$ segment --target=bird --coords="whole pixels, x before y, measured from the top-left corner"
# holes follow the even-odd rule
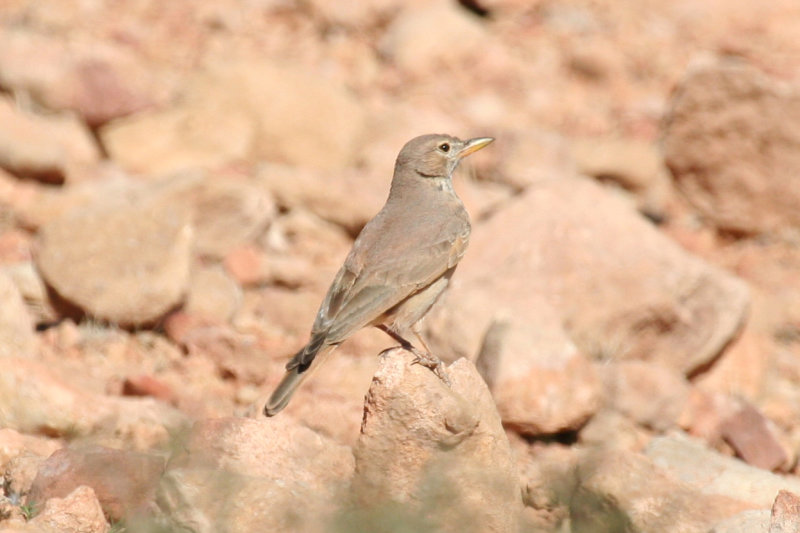
[[[377,326],[415,356],[414,362],[428,367],[449,385],[442,361],[432,354],[421,335],[420,322],[446,289],[457,265],[466,251],[471,230],[468,213],[453,188],[452,175],[461,160],[492,142],[493,137],[481,137],[464,140],[445,134],[429,134],[413,138],[404,145],[397,157],[388,197],[383,207],[362,229],[320,306],[312,327],[308,343],[287,362],[285,374],[264,407],[264,414],[270,418],[285,408],[301,383],[340,344],[358,330],[368,326]],[[412,334],[421,345],[422,351],[409,341]]]

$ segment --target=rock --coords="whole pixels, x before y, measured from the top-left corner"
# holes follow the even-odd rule
[[[267,283],[270,278],[269,260],[265,252],[254,245],[244,245],[231,250],[225,257],[223,263],[226,271],[240,286],[245,287],[254,286]]]
[[[176,395],[174,391],[168,384],[153,376],[146,374],[131,376],[125,378],[122,387],[122,394],[125,396],[135,396],[139,397],[146,396],[152,397],[166,403],[174,404],[176,400]]]
[[[3,475],[3,481],[4,493],[19,502],[22,497],[28,494],[40,467],[47,457],[24,450],[22,452],[9,461],[5,468]]]
[[[74,437],[92,435],[98,440],[106,439],[109,443],[142,449],[164,444],[170,440],[170,432],[178,431],[185,423],[184,417],[177,411],[150,398],[120,398],[97,395],[65,382],[54,370],[39,362],[17,358],[6,358],[4,371],[0,376],[0,426],[27,433]]]
[[[652,437],[632,420],[618,411],[608,408],[599,410],[579,431],[579,442],[587,447],[616,448],[631,451],[641,451]]]
[[[318,72],[291,63],[279,64],[226,57],[225,61],[212,62],[188,81],[182,99],[171,108],[139,114],[110,124],[101,130],[101,137],[111,156],[129,170],[151,174],[161,174],[194,167],[212,168],[240,160],[265,160],[324,170],[338,170],[350,164],[357,150],[364,121],[364,111],[350,92],[334,80],[321,80]]]
[[[621,361],[604,367],[605,379],[606,397],[610,405],[639,424],[651,429],[662,432],[676,427],[688,401],[689,391],[689,384],[685,377],[673,369],[654,363],[643,361]]]
[[[40,232],[40,244],[37,264],[46,282],[64,299],[95,318],[122,325],[140,325],[154,322],[181,302],[188,284],[190,255],[193,234],[188,212],[159,197],[146,195],[132,200],[124,197],[114,199],[79,210],[73,210],[47,224]]]
[[[736,413],[739,408],[738,403],[733,397],[720,393],[707,391],[700,387],[692,387],[687,398],[687,402],[679,420],[679,424],[688,434],[705,442],[711,447],[717,448],[723,444],[722,431],[723,422]]]
[[[0,270],[0,315],[0,357],[32,357],[35,353],[37,345],[33,322],[26,306],[16,286],[10,277]]]
[[[523,517],[529,528],[521,531],[543,532],[559,531],[569,519],[569,502],[576,488],[576,470],[579,454],[572,448],[557,446],[532,446],[524,441],[516,446],[512,446],[522,481],[522,497],[525,507]]]
[[[770,516],[768,510],[748,510],[737,514],[715,525],[708,533],[769,533],[769,524]]]
[[[660,151],[654,144],[634,139],[602,138],[588,138],[573,141],[571,152],[579,172],[603,181],[611,181],[628,190],[639,192],[667,183],[668,175]]]
[[[794,493],[782,490],[778,494],[772,508],[769,529],[769,533],[791,533],[800,530],[800,498]]]
[[[221,260],[232,250],[253,241],[262,234],[274,217],[276,212],[275,202],[267,191],[247,180],[236,177],[227,180],[228,176],[207,175],[194,185],[183,200],[194,209],[195,248],[200,254]]]
[[[561,329],[545,320],[535,322],[535,327],[520,320],[506,319],[492,324],[486,335],[476,363],[477,368],[491,390],[504,426],[526,435],[552,434],[580,428],[597,410],[601,401],[601,386],[595,369],[567,338],[559,335]]]
[[[644,533],[671,531],[705,533],[717,523],[753,506],[750,502],[740,501],[727,497],[714,494],[705,494],[699,489],[685,482],[677,481],[646,457],[640,454],[618,450],[605,450],[600,452],[588,453],[578,467],[578,488],[570,503],[572,531],[578,533],[598,533],[624,531],[634,531]]]
[[[69,115],[49,116],[40,116],[18,109],[9,98],[0,98],[0,167],[16,175],[35,178],[46,182],[63,183],[66,179],[71,179],[84,167],[98,163],[100,153],[87,128],[74,117]]]
[[[470,247],[455,277],[454,286],[445,303],[432,313],[427,328],[440,350],[469,356],[477,352],[483,334],[498,315],[513,316],[528,328],[536,324],[541,336],[572,340],[582,352],[596,359],[642,359],[688,374],[717,357],[738,332],[747,309],[749,291],[742,281],[686,253],[642,218],[631,207],[588,179],[567,178],[541,182],[525,191],[473,230]],[[549,316],[543,326],[537,321]]]
[[[323,437],[283,416],[268,420],[229,418],[202,420],[195,425],[181,453],[173,458],[159,489],[158,504],[174,528],[185,528],[200,533],[224,530],[232,533],[258,531],[320,531],[320,521],[327,519],[334,510],[334,501],[340,491],[346,487],[353,470],[353,459],[350,450]]]
[[[242,294],[241,288],[225,272],[220,266],[213,267],[201,267],[195,268],[191,275],[188,294],[186,298],[185,311],[191,314],[204,315],[225,323],[232,318],[241,304]]]
[[[747,463],[766,470],[779,470],[787,471],[793,467],[795,458],[789,450],[781,443],[787,440],[779,438],[777,427],[756,408],[751,404],[744,402],[741,408],[722,422],[721,431],[722,437],[735,451],[737,455]]]
[[[443,65],[458,65],[461,61],[479,54],[488,39],[488,35],[479,18],[451,2],[426,2],[415,5],[402,11],[389,25],[379,44],[379,50],[401,69],[409,74],[420,76],[426,74],[433,68],[439,68]]]
[[[479,172],[488,180],[496,181],[509,186],[518,191],[545,180],[549,180],[562,176],[574,175],[577,167],[566,140],[556,133],[534,129],[525,129],[520,131],[503,131],[497,135],[501,142],[494,143],[490,152],[486,156],[490,160]]]
[[[77,487],[65,496],[48,499],[44,504],[42,511],[29,522],[29,528],[32,532],[51,533],[71,532],[90,533],[106,533],[110,529],[94,491],[90,487],[81,485]]]
[[[637,205],[640,211],[652,214],[660,214],[664,212],[670,192],[670,179],[659,148],[653,143],[632,139],[606,138],[577,139],[572,144],[572,152],[578,172],[592,177],[601,182],[609,182],[637,194]]]
[[[336,180],[331,180],[330,176],[324,172],[276,164],[264,164],[259,167],[258,180],[274,194],[281,205],[290,209],[301,207],[310,211],[323,219],[343,227],[352,235],[356,235],[361,229],[381,208],[388,194],[391,177],[391,164],[387,160],[382,177],[373,172],[355,171],[343,171],[338,173]],[[402,144],[397,147],[398,152]]]
[[[793,477],[783,477],[746,464],[736,459],[724,456],[700,444],[679,434],[653,438],[644,453],[659,467],[665,470],[675,477],[695,487],[704,494],[724,496],[748,503],[754,507],[769,508],[772,504],[776,493],[782,489],[800,493],[800,480]]]
[[[96,494],[103,511],[111,520],[115,521],[153,510],[156,488],[164,467],[164,459],[156,455],[124,450],[118,450],[97,446],[83,448],[65,448],[57,451],[42,464],[34,481],[28,497],[28,502],[45,502],[53,498],[64,498],[81,486],[91,487]]]
[[[796,126],[800,120],[800,92],[795,88],[785,87],[751,66],[730,62],[716,62],[697,66],[688,72],[674,93],[664,128],[663,143],[666,163],[672,172],[677,186],[701,214],[719,228],[728,231],[748,233],[769,232],[800,227],[800,215],[794,207],[800,200],[797,177],[800,166],[800,130]]]
[[[81,40],[68,40],[24,29],[13,29],[0,35],[0,84],[14,91],[24,92],[46,108],[59,111],[74,110],[88,125],[93,127],[151,106],[158,100],[152,66],[146,64],[132,52],[132,48],[114,44],[112,40],[99,40],[92,42]],[[32,61],[38,65],[36,69],[29,68]]]
[[[361,435],[354,451],[356,467],[352,490],[366,508],[389,509],[393,505],[401,505],[405,516],[441,531],[517,531],[521,505],[517,474],[508,442],[488,390],[472,364],[465,360],[459,360],[448,367],[453,389],[447,387],[428,369],[412,364],[413,356],[399,348],[385,352],[367,397]],[[447,501],[446,507],[435,504]]]
[[[211,99],[199,101],[195,100],[183,101],[170,108],[147,111],[113,121],[100,129],[100,139],[111,157],[128,171],[152,176],[169,174],[193,168],[212,169],[228,163],[246,159],[251,149],[255,133],[255,125],[242,109],[228,108]]]

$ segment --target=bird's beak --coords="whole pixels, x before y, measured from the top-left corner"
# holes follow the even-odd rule
[[[468,140],[464,146],[458,154],[459,159],[463,158],[481,149],[489,144],[494,141],[494,138],[488,137],[481,137]]]

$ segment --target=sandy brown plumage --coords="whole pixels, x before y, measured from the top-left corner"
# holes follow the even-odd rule
[[[426,135],[410,140],[399,153],[388,198],[383,208],[363,229],[323,300],[313,325],[309,342],[286,365],[287,372],[264,408],[266,416],[272,416],[284,408],[299,385],[333,348],[361,328],[370,325],[379,327],[416,354],[418,359],[444,376],[438,359],[430,355],[417,329],[419,323],[446,288],[456,266],[464,254],[469,240],[470,224],[468,215],[452,186],[451,176],[461,158],[491,143],[492,138],[480,138],[464,141],[448,135]],[[417,350],[408,339],[413,333],[426,351]]]

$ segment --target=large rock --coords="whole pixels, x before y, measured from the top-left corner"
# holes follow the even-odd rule
[[[749,302],[746,285],[724,271],[691,256],[659,232],[625,202],[584,177],[546,180],[528,189],[486,221],[475,226],[468,251],[456,276],[454,290],[429,323],[432,334],[439,337],[440,347],[473,357],[488,326],[499,316],[511,316],[543,337],[569,339],[594,359],[644,359],[687,374],[713,360],[738,332]],[[561,350],[550,357],[561,358],[571,349],[564,341]],[[543,316],[550,315],[545,327],[537,325]]]
[[[462,359],[447,368],[453,387],[448,387],[428,369],[412,363],[414,357],[399,348],[385,352],[367,397],[361,436],[355,448],[356,468],[353,484],[354,494],[365,507],[388,513],[394,505],[401,505],[406,519],[427,523],[438,531],[470,531],[517,532],[521,507],[519,481],[509,444],[488,390],[472,364]]]
[[[41,116],[18,109],[9,98],[0,97],[0,167],[14,174],[38,179],[49,182],[60,183],[73,176],[85,167],[97,163],[101,154],[86,126],[70,115]]]
[[[0,357],[31,357],[34,353],[36,343],[33,322],[26,306],[14,282],[4,272],[0,271],[0,315]]]
[[[135,48],[118,45],[108,39],[94,42],[64,39],[20,28],[0,33],[0,85],[17,92],[24,92],[42,105],[53,110],[69,110],[77,112],[89,126],[96,126],[111,120],[143,109],[155,103],[158,98],[155,93],[155,77],[153,65],[147,65],[131,51]],[[37,68],[29,68],[34,62]]]
[[[800,492],[800,480],[790,476],[780,476],[746,464],[736,459],[725,456],[707,448],[700,443],[679,434],[673,436],[657,437],[653,439],[646,449],[646,455],[659,467],[682,481],[696,487],[702,494],[723,496],[751,503],[753,507],[770,508],[776,495],[781,490],[787,490],[796,493]]]
[[[55,498],[65,498],[82,485],[91,487],[96,495],[106,515],[116,521],[128,516],[133,516],[153,511],[155,507],[155,496],[157,484],[164,469],[164,459],[156,455],[92,446],[87,448],[65,448],[56,452],[41,465],[28,495],[28,501],[42,503]]]
[[[284,416],[268,420],[229,418],[203,420],[195,425],[181,453],[174,457],[159,489],[158,504],[174,527],[199,533],[224,530],[232,533],[258,531],[324,531],[319,524],[333,513],[335,500],[347,486],[353,469],[353,459],[350,449],[324,438]]]
[[[572,532],[577,533],[611,533],[621,531],[640,533],[655,533],[667,531],[686,533],[707,533],[715,524],[755,505],[728,497],[714,494],[707,494],[688,483],[676,480],[666,472],[657,468],[653,461],[640,454],[617,449],[588,453],[577,468],[578,488],[570,501]]]
[[[517,317],[506,317],[492,323],[483,341],[476,365],[491,391],[504,425],[522,434],[550,434],[579,429],[599,408],[602,396],[601,382],[591,362],[578,351],[557,323],[553,323],[552,316],[541,315],[539,320],[528,322]],[[529,318],[534,314],[535,304],[524,318]],[[475,305],[480,306],[484,300],[478,300]]]
[[[690,70],[675,92],[665,125],[663,143],[666,162],[673,173],[676,184],[703,216],[724,230],[749,233],[800,227],[800,213],[796,208],[800,198],[800,90],[783,86],[752,67],[739,63],[722,63],[705,64]]]
[[[291,64],[277,64],[229,58],[207,67],[188,82],[183,97],[170,108],[142,113],[112,123],[101,129],[101,136],[111,156],[130,170],[153,175],[191,167],[213,167],[243,159],[272,161],[324,170],[338,170],[352,163],[356,152],[361,148],[359,144],[365,112],[347,88],[334,80],[320,79],[318,72]]]
[[[47,283],[63,298],[93,317],[121,325],[141,325],[155,321],[181,302],[188,285],[193,232],[189,210],[173,204],[156,195],[140,195],[132,199],[124,196],[93,204],[83,209],[75,209],[47,224],[40,232],[40,245],[37,264]]]

